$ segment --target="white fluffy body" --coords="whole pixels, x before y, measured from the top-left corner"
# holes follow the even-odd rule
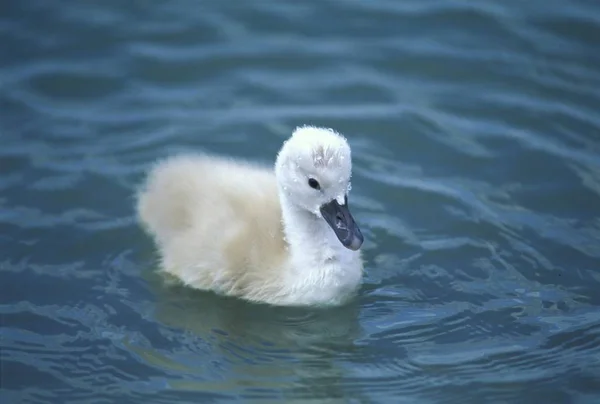
[[[180,155],[158,162],[151,170],[146,181],[139,191],[137,209],[140,222],[156,242],[162,269],[191,287],[276,305],[338,305],[349,299],[360,285],[363,272],[361,253],[344,247],[321,215],[319,207],[335,198],[341,205],[350,188],[351,168],[351,151],[345,138],[331,129],[304,126],[297,128],[278,153],[273,170],[242,161],[207,155]],[[318,192],[307,184],[309,178],[316,178],[321,186]]]

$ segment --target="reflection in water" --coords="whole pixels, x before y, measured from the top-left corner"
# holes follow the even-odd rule
[[[187,373],[192,376],[192,381],[173,380],[168,382],[172,388],[207,392],[238,391],[252,392],[256,388],[257,394],[270,395],[269,391],[287,390],[292,380],[295,387],[289,391],[292,396],[297,398],[306,395],[314,397],[343,397],[341,382],[347,372],[338,361],[342,356],[355,355],[359,349],[353,342],[363,334],[358,319],[360,308],[356,300],[342,307],[315,309],[295,307],[280,307],[251,303],[185,287],[173,279],[149,270],[145,275],[157,296],[155,318],[158,323],[186,333],[189,341],[201,350],[209,349],[211,354],[219,357],[219,367],[227,367],[226,373],[233,376],[222,382],[204,381],[208,367],[200,354],[186,365]],[[144,358],[156,367],[180,369],[181,364],[155,353],[144,353]]]

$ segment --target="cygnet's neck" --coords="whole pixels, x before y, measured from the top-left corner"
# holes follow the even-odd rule
[[[304,209],[298,207],[290,201],[284,193],[280,191],[280,198],[282,213],[284,231],[286,239],[288,243],[293,261],[297,263],[302,262],[308,265],[321,266],[326,263],[332,263],[336,261],[344,261],[352,259],[352,251],[346,249],[339,241],[324,219]]]

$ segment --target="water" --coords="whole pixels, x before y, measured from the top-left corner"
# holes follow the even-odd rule
[[[86,1],[31,0],[7,2],[0,18],[0,290],[2,403],[256,402],[439,403],[524,402],[589,403],[600,397],[600,113],[600,3],[593,1],[340,1]],[[353,212],[364,233],[367,273],[359,296],[348,306],[325,310],[264,307],[166,285],[155,273],[156,254],[133,218],[133,191],[154,159],[179,151],[198,150],[222,153],[268,163],[295,126],[307,123],[332,127],[347,135],[354,151]]]

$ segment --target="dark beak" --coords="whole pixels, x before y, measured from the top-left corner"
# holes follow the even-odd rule
[[[359,228],[351,214],[348,207],[348,200],[346,196],[344,205],[340,205],[335,198],[330,202],[325,204],[320,207],[320,211],[322,215],[331,228],[332,228],[340,242],[347,248],[354,251],[358,250],[361,246],[364,240],[364,238]]]

